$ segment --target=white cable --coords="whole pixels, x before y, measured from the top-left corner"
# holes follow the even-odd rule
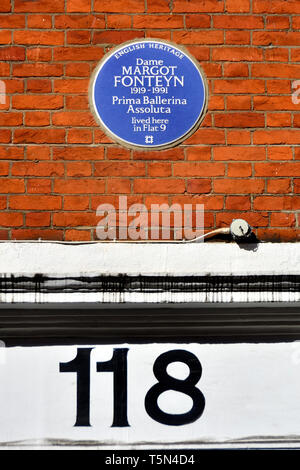
[[[208,238],[213,236],[216,234],[230,234],[230,228],[228,227],[224,227],[226,228],[222,228],[216,229],[212,231],[195,238],[190,240],[185,240],[183,241],[187,243],[198,242],[206,238]]]
[[[184,243],[199,242],[205,238],[209,238],[215,235],[220,234],[230,234],[230,227],[220,228],[207,233],[189,240],[143,240],[106,240],[84,241],[70,241],[48,240],[40,240],[42,239],[34,240],[0,240],[0,243],[6,243],[10,242],[17,243],[47,243],[69,245],[94,244],[97,243],[159,243]]]

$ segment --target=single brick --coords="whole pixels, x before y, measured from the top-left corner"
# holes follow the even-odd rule
[[[251,201],[249,196],[231,196],[231,195],[226,197],[225,208],[229,210],[237,210],[241,211],[246,210],[248,211],[251,207]]]
[[[28,64],[25,63],[21,64],[15,64],[13,67],[13,75],[17,77],[41,77],[62,76],[63,74],[63,66],[59,64],[45,64],[41,63],[33,64]],[[1,48],[0,50],[0,58],[1,56]],[[20,60],[19,58],[15,60]]]
[[[30,213],[26,213],[26,219],[25,223],[27,227],[46,227],[50,225],[50,213],[44,212],[34,212]]]
[[[104,15],[75,15],[55,15],[55,28],[58,29],[101,29],[105,28],[105,19]]]
[[[50,124],[50,113],[48,112],[29,112],[25,113],[25,125],[28,126],[38,127],[51,125]]]
[[[11,10],[11,0],[2,0],[1,3],[0,8],[0,12],[10,12]]]
[[[108,193],[117,194],[130,194],[131,192],[131,183],[130,179],[124,178],[109,178],[107,182],[107,191]]]
[[[246,194],[263,193],[264,191],[265,184],[264,180],[258,179],[232,179],[226,178],[228,179],[218,179],[214,180],[214,193],[233,194]]]
[[[267,182],[267,191],[268,193],[279,194],[287,194],[291,192],[291,180],[287,178],[282,179],[278,178],[274,179],[269,179]]]
[[[20,178],[21,179],[13,178],[6,178],[0,180],[0,192],[1,194],[5,194],[24,193],[25,189],[25,187],[24,180]]]
[[[90,176],[92,175],[92,168],[90,163],[86,162],[71,162],[67,164],[67,176],[73,177]]]
[[[67,139],[67,143],[74,144],[91,144],[93,141],[93,135],[91,130],[85,129],[77,129],[76,128],[68,130]]]
[[[152,178],[146,179],[138,179],[138,178],[134,180],[134,193],[165,194],[171,193],[176,194],[183,193],[185,190],[185,184],[183,180],[177,179],[163,179],[165,178],[158,179]]]
[[[105,189],[105,181],[99,178],[91,179],[86,179],[80,178],[82,179],[73,179],[65,180],[59,179],[55,180],[54,185],[54,193],[67,194],[96,194],[103,193]]]
[[[60,45],[64,44],[64,33],[56,31],[27,31],[15,30],[14,33],[14,43],[17,44],[31,45],[35,44],[44,45]]]
[[[252,175],[252,165],[249,163],[229,163],[228,166],[228,171],[227,175],[230,177],[251,177]]]
[[[65,129],[46,129],[48,130],[40,129],[20,128],[15,130],[14,134],[14,138],[13,142],[16,143],[37,143],[35,144],[42,143],[40,144],[47,143],[49,144],[54,143],[65,143]]]
[[[53,150],[53,160],[86,160],[90,161],[103,160],[104,158],[104,147],[89,147],[79,146],[81,147],[71,146],[73,147],[67,146],[69,147],[55,147]]]
[[[172,176],[172,165],[171,163],[161,162],[150,162],[148,165],[147,171],[147,175],[153,177],[158,176],[163,176],[165,177]]]
[[[91,0],[67,0],[67,6],[66,11],[69,12],[74,12],[78,13],[83,12],[90,12],[91,10]]]
[[[174,0],[173,5],[173,11],[176,12],[185,13],[189,12],[194,13],[202,12],[207,13],[212,13],[223,12],[225,4],[224,0],[204,0],[206,1],[200,0],[188,0],[190,1],[182,0]]]
[[[45,195],[24,195],[22,196],[11,196],[9,205],[11,209],[24,210],[57,210],[61,209],[62,205],[62,200],[61,196]]]
[[[39,95],[37,94],[31,95],[16,95],[12,97],[12,107],[16,109],[58,109],[62,108],[64,104],[62,96],[52,95],[44,94],[46,95]]]
[[[198,194],[209,193],[211,192],[211,180],[209,179],[200,178],[198,179],[189,179],[187,182],[187,192],[190,193]]]
[[[64,201],[63,206],[64,210],[78,210],[76,211],[89,209],[90,200],[88,196],[64,196]]]
[[[64,11],[64,0],[40,0],[37,2],[31,2],[27,0],[14,0],[14,11],[16,12],[41,13],[39,12],[52,13],[58,13]],[[9,0],[3,0],[6,2]]]
[[[243,146],[236,146],[230,147],[215,147],[213,150],[214,160],[229,160],[227,161],[234,160],[265,160],[266,156],[266,149],[263,147],[258,147],[256,148],[252,146],[251,147]]]
[[[75,31],[68,31],[67,34],[67,43],[70,44],[90,44],[91,40],[91,33],[90,31],[86,31],[79,30]]]
[[[28,28],[37,29],[51,29],[52,27],[52,19],[51,15],[41,15],[35,14],[37,15],[28,15],[27,20],[27,24]]]
[[[225,173],[225,166],[223,163],[197,162],[183,162],[181,163],[174,163],[173,168],[173,172],[174,176],[182,176],[180,177],[189,176],[223,176]]]
[[[52,163],[44,162],[14,162],[12,168],[12,176],[44,176],[48,177],[59,176],[64,176],[64,167],[63,163],[51,162]]]
[[[145,8],[144,1],[138,0],[127,0],[123,2],[118,2],[110,0],[95,0],[94,7],[94,12],[109,13],[135,13],[144,12]]]
[[[51,179],[37,178],[27,179],[27,193],[32,194],[50,194],[51,192],[51,185],[52,183]]]

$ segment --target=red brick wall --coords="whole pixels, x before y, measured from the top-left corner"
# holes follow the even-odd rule
[[[7,85],[6,103],[0,106],[0,239],[96,240],[94,227],[100,219],[95,215],[98,204],[106,202],[117,203],[119,194],[128,195],[128,202],[143,202],[149,207],[152,202],[204,203],[205,207],[205,230],[228,225],[233,218],[242,217],[250,223],[260,240],[294,241],[299,238],[300,182],[300,105],[292,102],[292,82],[300,78],[300,0],[5,0],[0,1],[0,77]],[[87,91],[92,70],[111,46],[131,39],[145,37],[163,38],[182,44],[198,59],[208,78],[210,94],[208,113],[199,130],[176,148],[163,151],[145,152],[130,151],[110,141],[96,124],[89,110]]]

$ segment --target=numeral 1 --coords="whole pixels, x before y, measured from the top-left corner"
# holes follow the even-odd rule
[[[112,427],[124,427],[129,426],[127,418],[127,358],[128,348],[122,348],[118,349],[114,349],[112,360],[104,362],[97,362],[97,372],[113,372],[113,377],[114,399],[113,397],[114,409],[113,422]]]
[[[92,348],[78,348],[76,357],[72,361],[65,363],[60,363],[60,372],[73,372],[77,373],[77,392],[76,421],[74,426],[90,426],[90,355]]]

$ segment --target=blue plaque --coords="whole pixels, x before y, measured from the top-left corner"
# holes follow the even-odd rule
[[[96,118],[105,132],[115,141],[129,148],[150,149],[163,149],[175,146],[194,132],[199,126],[204,116],[207,105],[207,85],[202,71],[197,61],[184,49],[170,42],[154,39],[146,39],[125,43],[110,51],[100,62],[93,75],[90,85],[90,104]]]

